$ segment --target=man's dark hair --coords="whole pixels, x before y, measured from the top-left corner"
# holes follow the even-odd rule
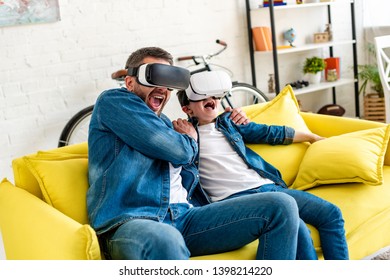
[[[129,57],[126,63],[125,68],[127,69],[130,67],[137,67],[142,64],[142,60],[147,57],[150,57],[157,58],[165,60],[171,65],[173,65],[173,58],[171,54],[164,50],[158,47],[145,47],[137,50],[132,53]]]
[[[179,90],[176,95],[177,95],[179,102],[181,106],[182,107],[188,105],[190,104],[188,103],[190,103],[185,91],[186,90]]]

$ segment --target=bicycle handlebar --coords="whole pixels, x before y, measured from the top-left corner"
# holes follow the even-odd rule
[[[192,60],[196,63],[194,64],[199,64],[201,63],[197,61],[197,59],[201,59],[204,61],[209,59],[220,54],[222,52],[227,48],[227,44],[226,42],[219,39],[217,39],[216,42],[218,44],[222,46],[223,46],[223,48],[216,52],[212,54],[206,55],[201,56],[201,55],[196,56],[194,55],[190,56],[186,56],[178,57],[177,60],[180,61],[188,60]]]
[[[196,65],[198,65],[202,63],[197,60],[198,59],[203,61],[207,68],[208,62],[207,60],[213,57],[218,55],[222,52],[227,48],[227,44],[226,42],[219,39],[218,40],[217,38],[216,43],[224,47],[215,53],[203,56],[186,56],[178,57],[177,59],[178,61],[193,60]],[[127,75],[127,70],[125,69],[121,69],[111,74],[111,78],[119,81],[124,79]]]
[[[194,58],[194,56],[184,56],[182,57],[178,57],[177,60],[179,61],[190,60]]]
[[[226,47],[227,47],[227,43],[219,39],[217,39],[216,42],[217,43]]]
[[[119,80],[122,79],[127,76],[127,69],[122,69],[120,70],[119,70],[111,74],[111,78],[115,80]]]

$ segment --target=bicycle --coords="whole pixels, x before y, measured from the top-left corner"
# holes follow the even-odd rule
[[[61,133],[58,144],[58,147],[61,147],[69,145],[83,142],[87,141],[88,135],[89,125],[93,109],[94,109],[94,105],[90,105],[76,113],[66,124],[64,128]],[[127,74],[127,70],[122,69],[112,73],[111,78],[117,82],[119,87],[124,85],[124,79]]]
[[[68,121],[61,133],[58,144],[59,147],[87,141],[89,124],[94,105],[90,105],[77,113]],[[222,108],[231,107],[242,107],[253,104],[266,102],[269,101],[268,97],[259,89],[249,84],[237,81],[233,81],[231,90],[221,101]],[[221,40],[216,40],[216,43],[222,46],[222,48],[212,54],[202,55],[182,56],[177,58],[178,61],[192,60],[195,64],[188,67],[201,66],[189,72],[192,74],[207,71],[213,71],[214,66],[221,68],[232,76],[232,72],[225,67],[218,65],[212,64],[210,60],[221,53],[227,48],[227,44]],[[119,86],[123,86],[127,71],[126,69],[122,69],[112,73],[111,78],[118,82]]]

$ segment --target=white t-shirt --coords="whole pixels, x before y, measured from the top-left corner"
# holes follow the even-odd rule
[[[173,167],[171,163],[169,163],[170,173],[170,203],[189,203],[187,199],[187,191],[182,185],[182,178],[180,174],[181,170],[181,167],[177,168]]]
[[[274,182],[262,177],[255,171],[247,166],[243,159],[237,153],[229,143],[225,136],[215,128],[215,122],[210,124],[199,126],[198,128],[200,140],[200,157],[199,161],[200,181],[203,188],[209,195],[212,201],[219,201],[235,193],[258,187],[265,184],[270,184]]]

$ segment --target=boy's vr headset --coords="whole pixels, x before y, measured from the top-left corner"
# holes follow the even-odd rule
[[[232,86],[232,82],[230,76],[226,72],[222,71],[206,71],[191,75],[189,87],[186,90],[186,95],[190,101],[199,101],[205,99],[209,97],[218,97],[222,98],[231,90]]]
[[[134,67],[128,68],[127,74],[130,76],[135,76],[140,84],[150,87],[165,87],[171,89],[184,90],[189,86],[190,74],[189,70],[179,67],[169,65],[165,64],[155,63],[150,64],[143,64],[138,67]]]

